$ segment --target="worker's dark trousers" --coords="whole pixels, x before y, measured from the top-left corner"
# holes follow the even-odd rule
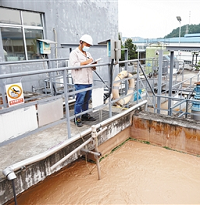
[[[89,103],[90,97],[91,99],[92,90],[87,90],[89,91],[84,91],[76,94],[76,100],[74,110],[74,114],[76,115],[84,111],[88,110]],[[76,91],[91,87],[92,87],[92,84],[75,84],[75,89]],[[79,116],[75,118],[79,118],[82,116]]]

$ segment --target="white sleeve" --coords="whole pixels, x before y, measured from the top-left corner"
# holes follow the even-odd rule
[[[80,66],[80,62],[77,55],[73,50],[70,54],[69,58],[69,62],[70,66],[75,67],[76,67]]]

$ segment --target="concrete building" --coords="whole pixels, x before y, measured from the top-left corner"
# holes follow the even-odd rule
[[[138,37],[130,37],[135,45],[137,46],[137,49],[144,53],[146,52],[146,48],[149,47],[151,47],[151,45],[155,46],[157,43],[159,48],[161,44],[163,47],[168,46],[172,46],[176,47],[180,46],[181,48],[184,47],[185,49],[180,52],[176,51],[175,54],[176,57],[181,60],[185,61],[185,63],[192,64],[197,64],[200,59],[198,55],[200,53],[196,52],[193,52],[189,51],[190,49],[187,50],[187,48],[194,46],[200,48],[200,34],[199,33],[195,34],[185,34],[185,36],[184,37],[164,38],[155,38],[151,39]],[[128,37],[123,37],[123,42],[125,42],[127,38]]]
[[[112,38],[117,39],[118,37],[118,1],[102,0],[95,1],[93,0],[67,0],[63,1],[55,0],[49,0],[39,1],[35,0],[29,1],[25,0],[17,1],[12,1],[0,0],[0,63],[3,62],[25,61],[29,64],[12,64],[0,65],[0,74],[21,72],[24,71],[38,70],[56,67],[57,66],[66,66],[65,61],[59,61],[58,65],[56,62],[34,63],[34,60],[43,59],[68,58],[70,50],[74,49],[78,45],[80,37],[85,33],[89,34],[93,37],[94,45],[90,51],[95,59],[101,57],[103,61],[107,61],[106,48],[101,46],[97,46],[99,42]],[[24,90],[31,91],[33,86],[37,88],[42,86],[41,82],[46,76],[41,77],[36,77],[33,79],[27,79],[28,83],[24,82]],[[46,52],[42,53],[39,47],[39,42],[45,46]],[[103,71],[99,70],[99,74],[106,78]],[[38,39],[44,40],[44,42],[38,41]],[[61,47],[61,45],[65,45],[65,47]],[[33,61],[32,64],[28,62]]]

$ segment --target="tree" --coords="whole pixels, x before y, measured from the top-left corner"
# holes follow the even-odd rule
[[[196,25],[195,24],[192,24],[188,25],[188,34],[199,33],[200,33],[200,24]],[[171,30],[173,31],[164,37],[164,38],[168,38],[179,37],[179,27],[178,28]],[[186,33],[186,29],[187,25],[183,25],[182,27],[181,25],[181,32],[180,36],[183,37],[184,37],[185,33]]]
[[[125,48],[128,49],[128,60],[135,59],[137,58],[136,47],[136,45],[134,45],[132,40],[133,39],[129,38],[125,41],[124,46],[122,43],[121,46],[121,50],[122,48],[121,55],[121,59],[122,61],[125,60],[125,52],[124,50]]]

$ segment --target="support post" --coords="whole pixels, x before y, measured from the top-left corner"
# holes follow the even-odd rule
[[[95,143],[95,151],[98,152],[98,141],[96,127],[94,126],[92,126],[92,137]],[[96,162],[98,174],[98,180],[102,179],[101,178],[100,166],[99,159],[100,158],[96,157]]]
[[[171,51],[170,54],[170,67],[169,82],[169,90],[168,97],[169,95],[168,104],[168,115],[171,116],[172,114],[171,106],[172,98],[171,100],[172,95],[172,91],[173,77],[173,73],[174,57],[174,51]]]
[[[127,94],[128,90],[128,81],[125,81],[125,94]],[[125,60],[128,60],[128,49],[125,49]],[[128,62],[126,62],[125,65],[125,69],[127,72],[128,68]]]
[[[163,50],[159,50],[159,63],[158,78],[158,90],[157,105],[157,113],[160,114],[161,100],[161,96],[160,98],[161,93],[162,83],[162,68],[163,54]]]
[[[137,105],[139,101],[139,64],[140,66],[139,57],[139,52],[138,50],[138,55],[137,68],[137,81],[136,85],[137,99]],[[143,73],[144,75],[144,72]]]
[[[63,76],[64,88],[65,104],[66,116],[67,123],[68,139],[71,138],[71,133],[70,118],[69,109],[68,96],[68,92],[67,85],[68,87],[67,82],[67,73],[66,68],[63,72]]]
[[[111,64],[109,68],[110,73],[109,71],[109,73],[110,77],[109,75],[110,79],[110,83],[109,98],[109,117],[112,117],[112,112],[111,97],[113,82],[113,71],[114,59],[111,59]]]
[[[188,102],[189,96],[187,94],[186,105],[186,111],[185,118],[189,117],[188,116]]]

